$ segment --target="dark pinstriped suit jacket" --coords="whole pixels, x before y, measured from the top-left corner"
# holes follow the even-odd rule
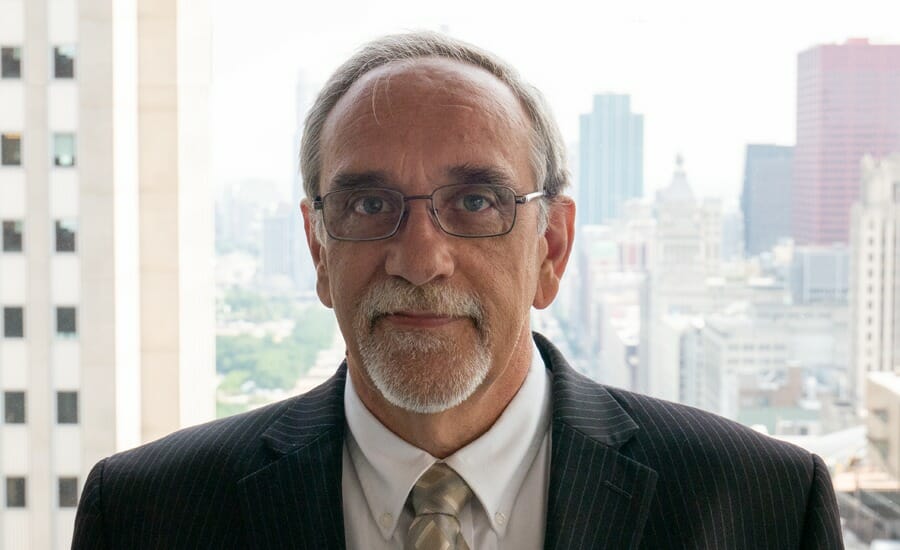
[[[837,506],[827,471],[820,458],[709,413],[596,384],[573,371],[551,343],[536,333],[535,340],[552,374],[552,446],[545,547],[557,549],[842,549]],[[178,432],[150,444],[107,458],[95,466],[86,482],[76,520],[73,549],[191,549],[196,548],[327,549],[344,547],[341,488],[344,433],[343,391],[347,368],[341,367],[332,379],[309,393],[258,410]]]

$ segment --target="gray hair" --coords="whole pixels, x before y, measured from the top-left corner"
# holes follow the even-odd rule
[[[522,80],[515,69],[492,54],[462,41],[435,32],[417,32],[382,37],[365,45],[354,55],[337,69],[318,95],[306,118],[300,151],[301,174],[306,197],[311,199],[319,194],[321,171],[321,149],[322,133],[327,117],[339,100],[359,78],[369,71],[396,61],[430,57],[446,58],[481,67],[510,87],[529,116],[532,126],[531,146],[533,170],[538,189],[543,189],[551,199],[565,190],[569,183],[565,160],[565,150],[559,130],[541,93],[534,87]],[[541,201],[542,227],[546,219],[546,201]]]

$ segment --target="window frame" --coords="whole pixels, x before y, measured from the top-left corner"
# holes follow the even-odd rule
[[[23,476],[6,476],[5,481],[5,505],[6,509],[22,509],[27,508],[27,479]],[[12,497],[17,495],[22,498],[16,500],[16,502],[12,502]],[[14,485],[21,485],[15,491],[12,489]]]
[[[22,166],[22,133],[14,131],[5,131],[0,134],[0,166],[5,167],[18,167]],[[15,161],[10,160],[8,161],[7,157],[10,153],[6,150],[10,143],[14,142],[17,147]]]
[[[80,421],[78,391],[63,390],[56,392],[56,423],[60,425],[77,425]],[[67,397],[73,397],[72,402],[65,402]],[[68,413],[73,413],[73,416],[68,416]]]
[[[78,478],[74,476],[59,476],[57,479],[57,508],[63,509],[66,508],[77,508],[78,504]]]
[[[27,424],[27,397],[26,392],[15,390],[8,390],[3,392],[3,424],[14,425],[22,425]],[[13,398],[21,398],[21,414],[10,414],[17,412],[10,409]]]
[[[0,48],[0,79],[5,80],[17,80],[22,79],[22,69],[23,65],[22,60],[22,46],[10,45],[2,45]],[[6,74],[7,65],[6,64],[7,59],[6,56],[7,51],[18,52],[18,58],[12,61],[17,65],[17,75],[11,76]]]
[[[72,218],[54,220],[54,250],[58,253],[77,253],[77,220]],[[71,242],[64,240],[69,237]],[[70,234],[70,237],[66,234]]]
[[[51,57],[51,61],[50,66],[52,80],[74,80],[77,75],[77,49],[76,44],[66,43],[64,44],[57,44],[53,45],[50,53]],[[66,51],[62,50],[67,50],[71,51],[70,62],[70,66],[68,71],[63,71],[60,65],[60,62],[63,56],[67,55]]]
[[[25,339],[25,312],[23,306],[3,306],[3,338],[10,339]],[[18,334],[11,334],[9,326],[9,314],[17,310],[19,311],[20,317],[18,321],[19,327]]]
[[[0,231],[2,231],[2,244],[0,244],[0,249],[4,253],[20,253],[24,252],[24,221],[17,219],[4,219],[0,225]],[[12,226],[12,231],[17,231],[17,235],[13,237],[8,237],[7,227]]]
[[[56,338],[70,339],[77,338],[78,334],[78,317],[77,307],[73,306],[56,306],[55,310]],[[61,325],[63,321],[71,321],[72,330],[64,332],[61,329]],[[61,315],[65,314],[67,315],[71,312],[71,319],[61,319]]]

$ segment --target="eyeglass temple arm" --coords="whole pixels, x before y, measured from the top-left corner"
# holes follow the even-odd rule
[[[530,201],[543,196],[550,196],[543,190],[539,190],[524,195],[520,195],[515,197],[515,202],[518,204],[524,204]]]

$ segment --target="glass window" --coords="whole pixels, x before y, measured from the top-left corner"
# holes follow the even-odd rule
[[[0,135],[0,163],[3,166],[17,166],[21,165],[21,134],[8,132]]]
[[[77,225],[76,220],[57,220],[55,223],[55,248],[57,252],[75,252],[75,240]]]
[[[62,45],[54,47],[54,58],[53,63],[54,77],[60,79],[69,79],[74,78],[75,66],[75,45]]]
[[[73,477],[60,477],[58,481],[58,500],[60,508],[72,508],[77,507],[78,501],[77,487],[78,483],[77,478]]]
[[[67,391],[57,392],[57,422],[60,424],[78,424],[78,396],[77,392]]]
[[[0,77],[5,78],[21,78],[21,48],[17,47],[9,47],[5,46],[0,49]]]
[[[24,424],[26,419],[25,408],[25,393],[21,391],[8,391],[4,393],[4,422],[8,424]]]
[[[57,307],[56,310],[57,335],[66,338],[71,338],[77,336],[76,313],[76,307]]]
[[[14,220],[4,220],[2,223],[2,248],[3,252],[21,252],[23,239],[23,225],[22,221]]]
[[[22,508],[26,507],[26,481],[24,477],[6,477],[6,504],[8,508]]]
[[[54,148],[54,165],[64,167],[70,167],[75,165],[76,144],[75,139],[75,135],[71,133],[55,133],[53,142]]]
[[[4,320],[3,329],[4,338],[24,338],[24,312],[22,307],[3,307],[3,314]]]

